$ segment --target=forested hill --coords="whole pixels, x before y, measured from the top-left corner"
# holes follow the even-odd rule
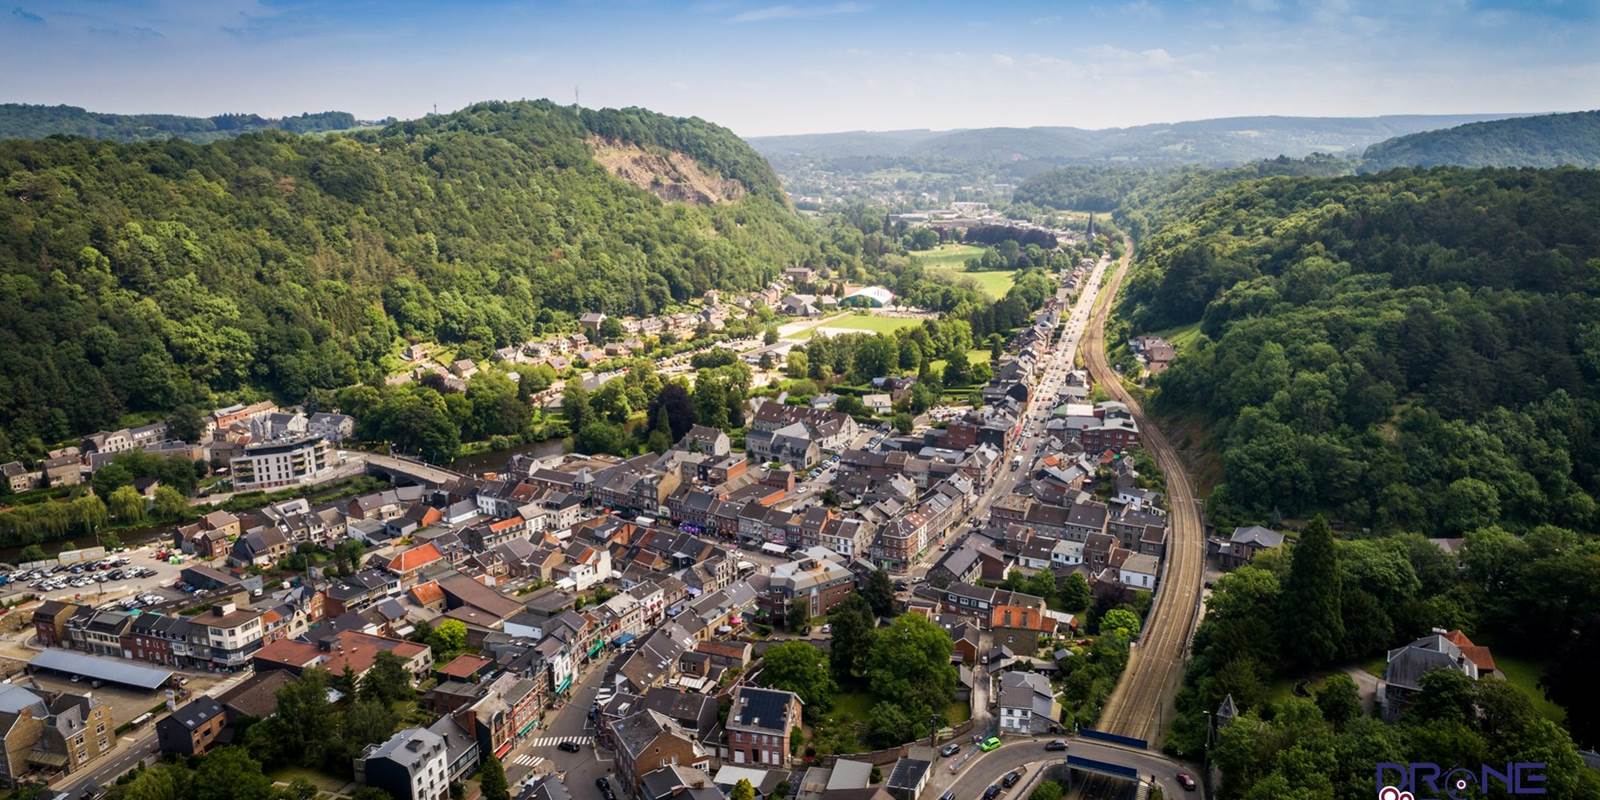
[[[251,132],[273,129],[302,133],[352,129],[359,123],[349,112],[330,111],[279,118],[264,118],[254,114],[227,114],[205,117],[156,114],[126,115],[94,112],[68,105],[53,106],[18,104],[0,104],[0,139],[24,138],[31,139],[59,135],[79,136],[123,142],[170,138],[203,143]]]
[[[1593,531],[1600,485],[1600,172],[1570,169],[1542,171],[1445,169],[1329,179],[1271,178],[1238,184],[1180,214],[1144,241],[1123,310],[1137,332],[1197,323],[1204,336],[1158,380],[1157,406],[1209,417],[1224,464],[1224,483],[1213,498],[1211,513],[1220,525],[1325,511],[1352,525],[1453,536],[1491,524],[1518,530],[1545,523]]]
[[[1600,166],[1600,110],[1472,123],[1446,129],[1410,134],[1374,144],[1364,153],[1362,169],[1372,171],[1408,166],[1478,166],[1513,167]]]
[[[115,423],[124,411],[209,403],[245,390],[268,390],[292,402],[314,389],[379,378],[378,359],[398,352],[401,336],[461,344],[462,353],[483,355],[589,309],[619,314],[651,312],[715,288],[750,289],[815,252],[813,233],[783,201],[772,170],[733,133],[700,120],[671,118],[638,109],[583,111],[540,101],[478,104],[459,112],[347,135],[304,137],[271,130],[201,145],[169,140],[126,144],[64,138],[0,143],[0,425],[0,438],[56,440]],[[742,200],[702,205],[669,203],[607,172],[591,154],[602,143],[666,158],[743,186]]]

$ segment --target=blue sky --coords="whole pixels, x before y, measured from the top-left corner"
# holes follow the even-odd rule
[[[549,97],[569,103],[576,86],[585,105],[635,105],[717,121],[744,135],[892,128],[1069,125],[1096,128],[1245,114],[1350,115],[1574,110],[1600,107],[1600,0],[1216,0],[1212,2],[975,2],[859,0],[474,0],[450,3],[303,0],[0,0],[0,101],[73,104],[100,111],[197,114],[243,111],[275,115],[339,108],[363,118],[412,117],[481,100]]]

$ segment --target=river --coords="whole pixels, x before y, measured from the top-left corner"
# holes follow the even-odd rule
[[[513,455],[529,455],[540,458],[562,454],[565,450],[564,439],[556,438],[516,446],[511,448],[476,453],[460,457],[450,464],[450,469],[467,474],[475,474],[488,471],[502,471]]]

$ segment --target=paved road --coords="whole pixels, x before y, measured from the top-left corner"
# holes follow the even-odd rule
[[[1154,747],[1163,736],[1172,712],[1173,699],[1179,687],[1201,593],[1204,562],[1204,535],[1199,504],[1181,459],[1159,429],[1149,421],[1138,402],[1127,393],[1105,357],[1104,325],[1132,256],[1132,241],[1125,238],[1124,255],[1104,291],[1096,291],[1102,273],[1097,270],[1084,294],[1099,297],[1085,343],[1086,362],[1095,382],[1128,406],[1139,427],[1142,445],[1151,453],[1166,476],[1170,513],[1170,534],[1154,604],[1118,684],[1104,706],[1099,724],[1102,729],[1150,741]]]
[[[112,752],[96,761],[86,770],[63,776],[50,784],[51,788],[71,793],[91,782],[103,787],[111,784],[115,779],[144,761],[158,754],[155,725],[164,713],[149,721],[141,730],[123,735]],[[203,693],[213,697],[220,696],[254,673],[245,670],[215,685]]]
[[[610,755],[596,750],[593,744],[594,729],[587,716],[605,671],[605,661],[592,662],[588,670],[576,684],[562,707],[557,710],[547,726],[522,742],[509,753],[504,761],[508,776],[513,785],[527,777],[531,772],[548,773],[552,772],[565,773],[565,781],[575,800],[599,800],[599,791],[594,784],[595,778],[611,773]],[[570,753],[559,750],[556,745],[560,740],[576,740],[583,743],[578,753]]]
[[[949,759],[939,759],[925,796],[938,797],[953,787],[955,800],[980,800],[985,789],[1013,770],[1034,765],[1045,767],[1063,763],[1068,754],[1125,765],[1138,770],[1142,777],[1160,785],[1165,797],[1174,800],[1189,795],[1176,783],[1175,776],[1182,767],[1161,754],[1069,737],[1069,749],[1066,753],[1045,751],[1044,747],[1049,738],[1036,739],[1010,739],[999,749],[975,758],[963,765],[958,775],[952,777],[948,767]],[[1000,795],[1000,800],[1020,800],[1020,790],[1029,784],[1025,781]],[[971,747],[970,742],[963,742],[963,748]]]

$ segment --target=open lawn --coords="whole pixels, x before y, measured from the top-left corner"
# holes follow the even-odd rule
[[[1565,709],[1546,698],[1538,683],[1543,671],[1543,665],[1537,662],[1496,652],[1494,657],[1496,668],[1505,676],[1505,680],[1525,695],[1536,710],[1548,719],[1558,723],[1565,722]]]
[[[969,349],[967,353],[969,365],[986,364],[990,362],[990,351],[987,349]],[[947,362],[945,359],[935,359],[930,362],[930,368],[934,374],[942,374],[943,369]]]
[[[971,278],[988,297],[995,299],[1003,297],[1015,281],[1015,270],[968,272],[964,269],[966,261],[981,255],[984,249],[975,245],[955,244],[946,244],[921,253],[913,252],[912,257],[920,260],[930,272],[940,273],[957,282]]]
[[[862,314],[847,314],[827,319],[814,325],[785,333],[783,338],[791,340],[808,340],[820,331],[825,331],[829,334],[844,332],[866,332],[891,333],[899,329],[919,326],[923,320],[916,318],[881,316]]]
[[[273,781],[288,784],[297,779],[304,779],[322,792],[334,794],[352,781],[348,778],[335,776],[305,767],[297,766],[287,766],[272,772],[268,775]]]
[[[1174,327],[1152,332],[1150,335],[1161,337],[1171,343],[1180,354],[1193,346],[1200,336],[1199,322],[1187,325]]]

